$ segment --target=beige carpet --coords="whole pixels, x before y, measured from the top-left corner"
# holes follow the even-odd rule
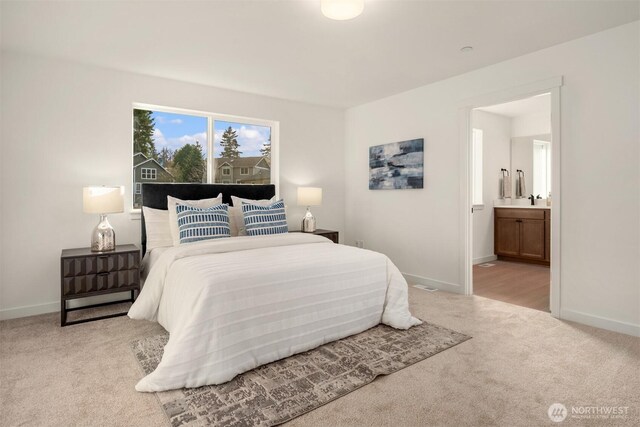
[[[546,313],[479,297],[468,297],[440,292],[431,293],[411,288],[410,298],[413,314],[426,320],[473,336],[470,340],[366,386],[292,421],[289,426],[351,425],[436,426],[485,425],[520,426],[552,424],[547,416],[548,406],[558,401],[568,407],[601,405],[629,406],[629,415],[623,420],[577,420],[568,418],[563,425],[637,425],[640,421],[640,339],[553,319]],[[52,314],[0,322],[0,424],[4,426],[22,425],[143,426],[165,425],[166,421],[154,395],[134,392],[134,386],[141,375],[129,346],[130,341],[162,333],[158,325],[123,317],[60,328],[58,315]]]

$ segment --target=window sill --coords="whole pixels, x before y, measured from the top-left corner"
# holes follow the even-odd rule
[[[133,209],[129,211],[130,219],[133,220],[141,220],[141,209]]]

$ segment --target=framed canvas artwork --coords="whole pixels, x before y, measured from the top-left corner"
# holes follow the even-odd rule
[[[369,189],[373,190],[386,189],[423,189],[424,143],[422,138],[369,147]]]

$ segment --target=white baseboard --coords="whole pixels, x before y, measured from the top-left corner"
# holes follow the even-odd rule
[[[31,316],[56,312],[59,312],[61,308],[60,301],[52,302],[12,308],[0,309],[0,320],[6,320]],[[129,291],[126,291],[112,294],[89,297],[77,300],[73,300],[69,301],[67,307],[72,308],[88,305],[116,301],[124,299],[129,296]]]
[[[11,308],[3,309],[0,310],[0,320],[6,320],[37,315],[55,312],[60,311],[60,301],[45,303],[41,304]]]
[[[489,256],[488,256],[476,258],[473,259],[473,263],[474,265],[478,264],[485,263],[497,260],[497,256],[495,255],[491,255]]]
[[[420,284],[425,285],[429,287],[438,289],[444,291],[455,293],[463,294],[464,290],[462,286],[458,284],[455,284],[442,281],[419,276],[406,273],[402,273],[406,280],[414,284]]]
[[[577,311],[561,308],[560,313],[560,319],[571,321],[607,330],[634,336],[640,337],[640,325],[630,323],[593,315]]]

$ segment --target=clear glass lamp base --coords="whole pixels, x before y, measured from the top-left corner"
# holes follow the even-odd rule
[[[316,231],[316,221],[312,214],[311,215],[310,208],[308,207],[305,215],[302,221],[302,225],[301,229],[303,232],[307,232],[311,233]]]
[[[100,214],[100,221],[93,231],[91,241],[91,250],[94,252],[114,251],[116,246],[115,234],[114,230],[108,221],[106,214]]]

